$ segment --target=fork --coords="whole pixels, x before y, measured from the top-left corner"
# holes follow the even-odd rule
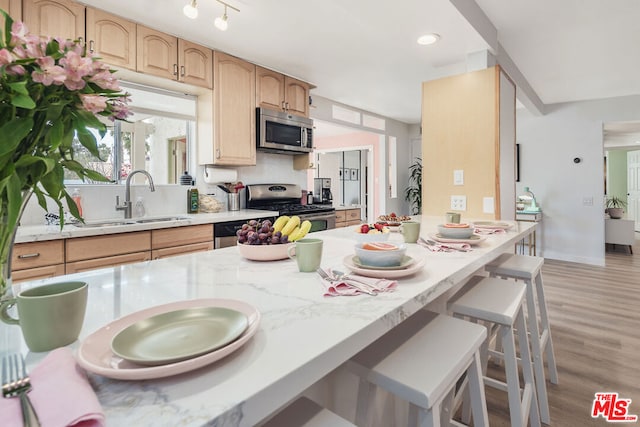
[[[370,289],[363,283],[358,282],[352,279],[349,284],[353,287],[363,292],[373,296],[377,296],[377,294]],[[344,274],[342,274],[339,278],[328,275],[322,268],[318,268],[316,271],[322,278],[328,281],[333,283],[342,281]],[[359,284],[355,284],[355,282]]]
[[[2,363],[2,393],[4,398],[15,397],[20,397],[20,402],[24,427],[40,427],[39,419],[27,394],[31,389],[31,384],[29,376],[27,374],[23,356],[16,354],[11,355],[4,355]]]

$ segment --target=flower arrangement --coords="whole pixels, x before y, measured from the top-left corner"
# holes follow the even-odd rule
[[[23,23],[13,21],[7,13],[0,10],[5,19],[4,35],[0,30],[0,269],[0,297],[5,293],[10,272],[10,253],[19,219],[30,196],[35,194],[41,207],[46,210],[46,196],[57,204],[63,226],[63,199],[74,218],[82,219],[64,185],[64,169],[71,171],[83,180],[108,181],[105,177],[74,160],[73,142],[75,138],[94,156],[99,157],[97,141],[90,129],[95,129],[103,136],[107,127],[97,118],[101,115],[112,120],[128,118],[127,94],[121,92],[113,71],[95,56],[88,54],[83,43],[77,41],[31,35]]]

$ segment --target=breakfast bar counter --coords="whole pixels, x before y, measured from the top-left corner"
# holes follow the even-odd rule
[[[407,256],[425,260],[424,267],[411,276],[399,278],[395,291],[372,295],[325,297],[318,274],[299,272],[294,259],[265,262],[250,261],[241,257],[237,247],[180,256],[14,285],[14,293],[40,284],[71,280],[85,281],[90,285],[87,312],[79,341],[69,346],[77,352],[88,336],[121,317],[150,307],[187,300],[210,298],[238,300],[257,308],[261,316],[256,334],[229,356],[200,368],[164,378],[141,380],[112,379],[89,372],[89,379],[105,412],[108,426],[133,425],[140,426],[179,425],[252,426],[270,415],[412,314],[427,306],[438,310],[443,299],[489,262],[504,252],[513,252],[515,243],[536,229],[536,223],[509,222],[513,226],[505,233],[488,235],[469,252],[433,252],[416,244],[408,244]],[[321,267],[346,271],[342,260],[353,255],[354,226],[315,233],[311,237],[321,238],[324,243]],[[19,351],[26,356],[28,366],[33,367],[44,357],[44,353],[29,353],[18,327],[0,324],[0,352]],[[438,218],[422,217],[421,235],[425,237],[436,230]],[[403,242],[400,233],[391,233],[390,242]],[[109,348],[110,342],[95,344]]]

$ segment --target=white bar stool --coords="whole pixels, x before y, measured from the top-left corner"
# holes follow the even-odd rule
[[[478,278],[477,282],[468,289],[453,297],[453,301],[449,303],[449,309],[455,316],[464,316],[498,325],[498,332],[501,337],[504,353],[500,354],[505,362],[506,383],[485,376],[483,381],[486,385],[508,392],[511,427],[526,427],[528,418],[532,427],[540,426],[540,419],[536,393],[535,383],[523,310],[524,298],[526,289],[526,285],[513,281],[507,281],[495,278]],[[521,393],[518,364],[513,330],[517,330],[524,382],[524,386]],[[483,356],[483,369],[486,368],[486,352]],[[488,338],[483,347],[488,352]]]
[[[355,425],[332,412],[322,407],[313,401],[305,397],[301,397],[285,408],[264,424],[261,427],[355,427]]]
[[[558,375],[551,335],[541,270],[544,263],[544,258],[522,255],[504,254],[485,266],[485,270],[493,277],[510,278],[524,281],[527,287],[527,321],[534,364],[534,372],[536,376],[537,391],[540,408],[541,418],[544,423],[548,423],[550,418],[544,367],[544,357],[546,353],[548,373],[551,383],[558,384]],[[541,330],[539,330],[538,320],[540,324]]]
[[[361,426],[371,425],[367,418],[369,406],[375,397],[377,386],[409,402],[409,424],[433,427],[457,423],[451,419],[450,409],[446,404],[454,393],[457,381],[466,373],[474,426],[488,426],[488,419],[481,368],[480,349],[487,336],[485,328],[451,317],[424,311],[419,311],[348,361],[344,366],[360,378],[356,416],[356,425]]]

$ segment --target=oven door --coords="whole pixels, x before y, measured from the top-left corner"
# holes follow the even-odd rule
[[[336,221],[335,215],[335,211],[331,212],[326,212],[315,214],[312,213],[303,215],[299,215],[301,221],[307,220],[311,222],[312,226],[311,227],[310,232],[320,231],[334,229]]]

